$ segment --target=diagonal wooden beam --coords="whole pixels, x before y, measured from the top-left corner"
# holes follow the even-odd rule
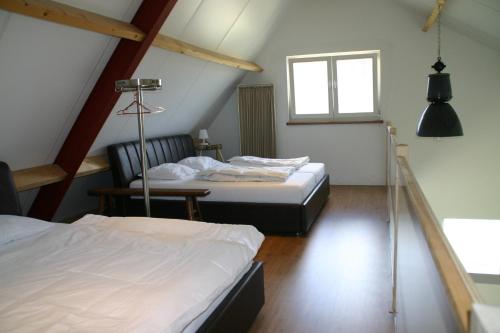
[[[145,34],[139,28],[132,24],[67,5],[50,0],[0,0],[0,9],[7,10],[19,14],[82,29],[136,41],[143,41]],[[204,60],[244,70],[261,72],[262,68],[256,64],[248,61],[205,49],[173,38],[165,35],[158,34],[154,40],[153,45],[166,50],[180,53]]]
[[[94,141],[117,101],[119,97],[118,93],[114,92],[114,84],[115,80],[130,78],[133,74],[150,46],[162,25],[175,5],[176,0],[144,0],[135,15],[131,23],[146,34],[141,43],[125,39],[121,39],[89,96],[57,156],[54,164],[59,165],[68,175],[64,181],[42,187],[39,192],[29,212],[30,216],[48,220],[52,218],[71,183],[76,173],[86,156]]]
[[[446,2],[446,0],[436,0],[436,4],[431,13],[428,17],[422,28],[423,31],[426,32],[430,29],[437,19],[444,6]]]

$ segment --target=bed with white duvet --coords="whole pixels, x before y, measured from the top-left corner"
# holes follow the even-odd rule
[[[0,332],[195,332],[203,321],[198,319],[207,317],[206,311],[219,301],[248,269],[263,240],[263,235],[252,226],[238,225],[222,225],[182,220],[129,217],[107,217],[89,214],[71,225],[50,223],[11,215],[0,215]]]
[[[207,175],[211,171],[230,170],[229,175],[234,175],[232,171],[241,168],[242,170],[259,171],[272,174],[283,169],[291,169],[287,167],[269,167],[270,171],[251,167],[219,162],[209,157],[190,157],[175,163],[167,163],[149,169],[149,188],[172,189],[194,189],[205,188],[210,189],[210,195],[197,199],[201,201],[237,202],[262,203],[301,204],[325,176],[325,163],[303,163],[294,171],[286,170],[286,176],[274,181],[272,175],[268,181],[258,181],[251,176],[248,180],[242,179],[235,180],[225,174],[221,174],[211,180],[201,177],[200,174]],[[132,188],[142,188],[142,178],[133,181],[128,185]],[[159,200],[184,200],[180,197],[155,197]]]
[[[198,198],[203,220],[213,222],[255,225],[260,232],[286,234],[304,234],[309,230],[327,202],[330,192],[330,180],[323,163],[310,163],[307,156],[290,159],[266,159],[244,156],[238,162],[246,167],[260,168],[285,168],[293,167],[293,173],[282,171],[285,175],[277,175],[275,169],[271,172],[255,175],[255,169],[248,170],[247,175],[255,181],[245,181],[238,170],[232,170],[229,176],[223,169],[228,165],[203,156],[198,156],[191,136],[182,134],[148,139],[146,143],[148,153],[150,188],[177,189],[200,189],[211,190],[209,196]],[[139,175],[141,171],[137,146],[137,142],[125,142],[108,146],[108,154],[114,181],[114,187],[123,188],[140,188],[142,183]],[[185,205],[182,199],[156,196],[151,198],[151,211],[154,217],[186,217]],[[117,214],[132,215],[143,215],[144,205],[140,197],[116,198]],[[213,175],[211,168],[220,169],[224,174]],[[238,165],[231,159],[231,166]]]

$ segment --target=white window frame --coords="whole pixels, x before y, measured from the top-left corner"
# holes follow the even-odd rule
[[[297,121],[301,122],[308,121],[314,122],[321,121],[359,121],[380,120],[379,99],[380,74],[379,70],[380,66],[380,50],[371,50],[369,51],[363,51],[336,53],[309,55],[290,56],[286,57],[287,63],[288,95],[289,116],[290,122]],[[365,59],[370,57],[373,62],[373,112],[367,113],[339,113],[338,104],[337,77],[337,70],[336,61],[348,59]],[[328,70],[329,104],[329,114],[310,114],[304,115],[295,113],[294,79],[293,64],[301,62],[314,62],[317,61],[327,61]]]

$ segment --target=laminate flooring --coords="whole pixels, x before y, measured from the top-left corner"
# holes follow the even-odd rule
[[[328,202],[309,233],[305,237],[285,236],[267,236],[257,256],[264,264],[266,302],[250,330],[251,333],[262,332],[281,332],[300,333],[304,332],[389,333],[393,332],[393,316],[389,313],[391,292],[390,261],[385,187],[371,186],[333,186]]]

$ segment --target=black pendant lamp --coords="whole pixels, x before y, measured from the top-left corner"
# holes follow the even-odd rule
[[[439,8],[438,23],[438,53],[437,62],[432,67],[437,73],[428,75],[428,85],[427,100],[431,103],[422,114],[417,127],[417,136],[424,137],[446,137],[463,136],[463,130],[459,118],[451,105],[447,103],[452,97],[450,78],[449,73],[440,73],[447,66],[441,61],[440,52],[441,23],[440,18],[441,8]]]

